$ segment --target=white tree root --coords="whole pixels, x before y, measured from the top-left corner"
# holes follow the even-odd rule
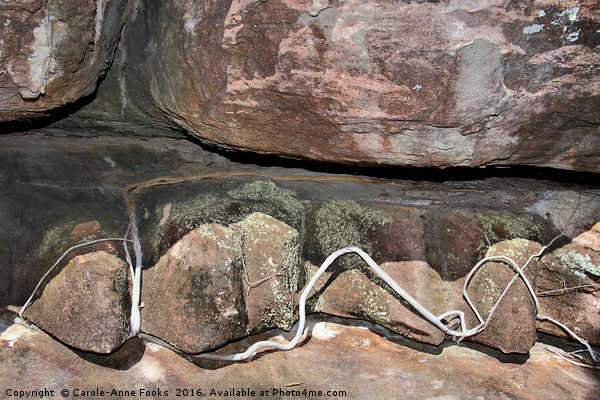
[[[127,239],[121,238],[102,238],[83,243],[69,247],[57,260],[48,270],[42,277],[38,282],[32,293],[25,303],[21,308],[19,312],[19,317],[23,319],[23,314],[30,304],[37,291],[48,276],[70,252],[76,249],[83,247],[101,242],[112,241],[122,241],[132,243],[132,241]]]
[[[255,175],[278,179],[299,180],[321,180],[323,177],[287,176],[271,176],[267,174],[254,174],[243,172],[233,173],[216,173],[179,178],[160,178],[127,186],[122,192],[130,215],[128,228],[123,238],[100,239],[70,247],[54,264],[41,279],[19,313],[20,318],[44,280],[66,255],[74,249],[103,241],[119,241],[123,242],[132,282],[130,333],[129,337],[137,336],[170,349],[189,359],[204,359],[222,361],[242,361],[252,358],[261,348],[272,348],[282,350],[291,350],[297,345],[303,335],[306,322],[306,301],[316,282],[336,259],[343,255],[350,253],[357,253],[376,274],[394,290],[398,296],[408,303],[424,318],[446,334],[460,341],[465,338],[479,333],[487,327],[492,316],[514,282],[519,278],[524,282],[535,305],[539,320],[551,322],[562,328],[573,338],[585,346],[593,361],[597,363],[600,359],[586,340],[582,339],[566,326],[550,317],[539,315],[539,302],[532,286],[523,271],[534,258],[541,256],[552,243],[564,234],[559,235],[537,253],[530,256],[522,268],[512,259],[504,255],[490,256],[488,249],[488,254],[472,268],[465,281],[463,288],[463,296],[479,322],[477,326],[468,329],[464,312],[460,310],[447,311],[437,316],[423,306],[408,293],[382,269],[367,253],[355,246],[344,247],[329,255],[312,277],[302,292],[299,302],[299,318],[297,331],[293,339],[286,343],[281,343],[270,340],[256,342],[242,353],[225,355],[211,353],[191,354],[185,353],[163,340],[144,333],[140,331],[141,324],[140,311],[142,264],[142,250],[136,221],[134,197],[135,193],[143,188],[151,186],[173,184],[218,176]],[[514,270],[515,274],[495,303],[485,320],[469,297],[467,290],[473,277],[486,263],[495,261],[504,264]],[[248,290],[284,272],[285,264],[281,271],[255,282],[250,282],[247,275]],[[128,249],[127,243],[133,243],[134,257],[133,261]],[[341,177],[335,180],[356,180],[351,177]],[[455,325],[456,318],[460,324],[455,328],[450,328],[451,324]]]

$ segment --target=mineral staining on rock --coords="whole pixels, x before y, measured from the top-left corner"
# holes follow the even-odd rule
[[[469,2],[366,2],[353,0],[336,3],[286,0],[233,2],[168,1],[139,9],[135,19],[125,29],[131,39],[126,44],[128,65],[134,65],[150,81],[149,90],[131,89],[127,97],[143,96],[151,111],[162,110],[164,123],[176,124],[203,141],[223,147],[309,159],[378,165],[433,166],[535,165],[598,172],[598,90],[597,53],[599,21],[597,10],[587,4],[562,6],[543,3]],[[132,110],[134,118],[141,118],[142,110]],[[129,75],[128,83],[140,79]]]
[[[50,0],[35,2],[4,2],[0,7],[0,88],[0,122],[48,115],[50,110],[78,100],[82,97],[91,94],[97,87],[98,80],[103,76],[111,62],[123,23],[125,1],[119,0],[114,1],[62,2]]]
[[[540,295],[540,313],[561,321],[569,321],[568,326],[575,332],[585,338],[594,345],[600,345],[600,336],[597,332],[600,328],[600,295],[598,289],[600,282],[600,250],[599,230],[600,224],[597,223],[593,228],[575,237],[571,243],[557,249],[543,257],[539,276],[538,291]],[[542,331],[561,336],[567,336],[564,331],[548,323],[540,323],[539,327]]]
[[[122,345],[129,335],[129,316],[131,304],[129,289],[129,274],[127,265],[121,260],[110,254],[102,251],[75,256],[58,275],[47,284],[41,296],[24,313],[25,317],[66,344],[82,350],[109,354]]]
[[[142,322],[141,331],[162,338],[185,352],[194,353],[201,352],[215,348],[224,343],[239,338],[246,333],[245,327],[246,317],[243,304],[242,277],[239,255],[240,239],[230,227],[214,224],[207,224],[193,230],[176,243],[159,261],[156,265],[145,273],[142,291],[142,296],[145,306],[141,311]]]
[[[177,242],[145,275],[142,296],[145,306],[142,310],[142,331],[161,338],[186,352],[196,353],[214,349],[227,342],[240,339],[250,334],[276,327],[289,329],[294,322],[295,309],[294,296],[299,285],[298,278],[299,234],[295,229],[265,214],[253,213],[237,223],[227,226],[216,224],[204,224],[194,229]]]

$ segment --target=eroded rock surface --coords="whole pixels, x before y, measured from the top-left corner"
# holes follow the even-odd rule
[[[490,248],[489,257],[506,257],[514,261],[516,265],[505,259],[495,259],[483,265],[470,282],[467,293],[478,310],[482,319],[487,322],[490,313],[494,310],[489,322],[483,331],[469,339],[487,345],[498,348],[506,353],[527,353],[537,340],[536,325],[537,310],[531,293],[522,278],[517,278],[503,296],[505,289],[511,282],[516,274],[515,268],[523,268],[531,256],[538,253],[542,248],[541,244],[521,239],[516,239],[495,244]],[[536,259],[532,259],[522,272],[530,283],[535,292],[538,271]],[[473,326],[479,325],[480,321],[471,316],[470,321]]]
[[[286,329],[290,329],[295,322],[297,313],[295,299],[300,283],[301,272],[298,267],[300,259],[301,245],[299,232],[288,225],[274,218],[262,213],[252,213],[243,220],[230,226],[241,235],[242,243],[240,250],[243,258],[242,263],[243,269],[242,274],[245,281],[243,286],[246,291],[245,300],[248,323],[247,332],[256,333],[275,327]]]
[[[142,331],[161,338],[187,352],[194,353],[217,347],[234,339],[238,339],[246,333],[245,324],[246,317],[243,301],[243,287],[239,248],[239,239],[229,227],[213,224],[200,227],[190,232],[174,245],[158,263],[144,275],[143,297],[145,306],[142,310]]]
[[[111,131],[139,136],[184,137],[184,132],[218,147],[308,159],[360,164],[439,167],[501,165],[525,165],[600,172],[599,124],[600,106],[599,42],[600,12],[594,1],[570,2],[489,0],[477,2],[462,0],[443,2],[330,1],[262,0],[175,1],[142,0],[129,3],[127,24],[113,64],[92,103],[49,127],[75,134]],[[6,35],[16,35],[22,43],[4,40],[4,59],[26,70],[31,47],[43,49],[37,71],[47,71],[32,79],[28,70],[12,74],[7,66],[1,78],[6,83],[4,104],[12,110],[48,108],[54,92],[65,102],[79,97],[96,79],[67,72],[79,65],[98,72],[99,63],[109,59],[111,52],[98,49],[93,19],[106,3],[100,39],[106,38],[106,49],[110,49],[122,2],[98,2],[97,7],[91,2],[68,6],[82,15],[62,23],[54,20],[55,30],[70,37],[83,30],[75,45],[94,43],[84,58],[79,49],[57,59],[63,45],[32,47],[34,32],[48,35],[41,16],[56,15],[54,2],[32,15],[3,5]],[[32,20],[24,32],[15,30],[16,11]],[[20,96],[35,96],[45,89],[46,95],[25,103]],[[22,118],[6,108],[4,119]],[[73,82],[63,82],[61,76],[73,75]]]
[[[198,268],[208,265],[198,246],[187,243],[170,265],[181,270],[177,278],[181,284],[142,299],[146,302],[162,296],[165,304],[158,304],[156,315],[164,319],[156,324],[176,335],[176,323],[169,321],[169,313],[183,320],[197,315],[241,324],[235,338],[276,326],[287,329],[295,319],[297,297],[313,272],[331,252],[348,245],[358,245],[398,279],[402,286],[437,315],[452,309],[469,310],[461,297],[462,284],[469,270],[487,253],[488,239],[498,247],[519,239],[545,244],[567,227],[573,243],[560,242],[540,265],[539,292],[563,289],[562,279],[569,285],[596,284],[596,223],[600,206],[598,190],[592,187],[560,186],[534,180],[498,178],[442,183],[391,182],[344,176],[342,181],[331,175],[295,170],[277,180],[251,174],[281,173],[281,168],[234,164],[217,155],[190,151],[186,145],[172,140],[135,141],[130,139],[62,139],[37,136],[0,138],[2,159],[0,178],[5,189],[0,194],[5,225],[0,225],[0,234],[7,246],[0,247],[0,266],[6,279],[0,282],[3,304],[22,305],[41,276],[67,247],[94,238],[123,235],[126,225],[126,212],[119,188],[133,182],[167,176],[203,174],[212,168],[242,170],[249,174],[150,187],[138,191],[136,201],[144,252],[144,285],[148,284],[159,260],[192,232],[200,228],[206,249],[234,241],[235,251],[215,253],[211,268]],[[309,309],[374,321],[400,333],[428,343],[440,343],[441,335],[388,292],[357,256],[347,255],[335,262],[309,298]],[[559,308],[570,313],[554,317],[592,341],[597,336],[596,286],[569,295],[586,297],[563,305],[549,304],[548,308]],[[190,322],[188,343],[213,348],[233,338],[226,330],[213,332],[223,336],[206,346],[207,335]],[[485,344],[515,352],[515,339],[500,331]],[[189,299],[215,308],[201,311],[177,310]],[[510,322],[498,312],[499,327],[512,325],[512,310],[507,310]],[[160,279],[168,279],[169,263],[162,261]],[[147,303],[142,310],[142,330],[149,311],[154,305]],[[519,259],[539,248],[535,245],[515,257]],[[566,296],[539,296],[542,302]],[[117,254],[122,244],[107,242]],[[222,267],[230,262],[236,274]],[[490,279],[509,269],[504,266]],[[84,158],[90,169],[80,167]],[[77,252],[68,256],[78,261]],[[512,298],[500,306],[512,305]],[[211,290],[209,280],[217,282]],[[520,289],[520,280],[513,289]]]
[[[123,261],[112,255],[103,251],[98,251],[73,258],[61,272],[46,285],[41,296],[24,313],[25,317],[66,344],[82,350],[100,353],[111,353],[122,345],[129,335],[129,319],[131,304],[129,289],[129,269]]]
[[[142,331],[161,338],[188,353],[197,353],[216,348],[228,342],[241,339],[249,334],[277,327],[289,329],[295,321],[294,295],[297,289],[299,272],[297,268],[299,248],[299,233],[292,228],[264,214],[253,213],[243,220],[228,227],[220,224],[206,224],[194,229],[180,240],[151,268],[145,273],[142,294],[145,305],[142,311]]]
[[[435,345],[441,344],[445,338],[445,334],[424,318],[405,301],[400,298],[395,292],[379,279],[364,265],[363,271],[355,269],[343,272],[336,276],[330,273],[325,275],[316,286],[317,295],[310,297],[314,303],[314,310],[340,316],[370,320],[417,341]],[[385,263],[382,267],[387,274],[420,303],[434,314],[438,314],[464,306],[460,301],[460,284],[445,282],[427,263],[419,261]]]
[[[583,337],[596,346],[600,346],[600,223],[597,223],[592,229],[575,237],[572,242],[543,257],[538,280],[538,288],[540,304],[540,314],[551,317],[563,323],[568,322],[567,326],[577,334]],[[539,326],[542,331],[564,337],[568,337],[567,333],[555,325],[543,321]]]
[[[74,102],[96,90],[98,81],[110,66],[119,36],[124,23],[126,0],[90,0],[80,1],[30,0],[18,1],[8,0],[0,3],[0,85],[0,122],[49,115],[52,109]]]
[[[3,388],[29,391],[40,388],[54,389],[54,397],[58,397],[61,390],[101,388],[108,392],[134,390],[137,398],[149,391],[149,397],[166,399],[175,397],[177,389],[198,388],[208,395],[211,390],[225,392],[235,388],[248,388],[256,391],[258,398],[261,390],[269,391],[269,398],[309,397],[301,394],[285,396],[285,391],[345,391],[339,398],[361,399],[374,398],[396,398],[399,392],[406,400],[439,399],[473,400],[479,397],[492,400],[509,398],[531,400],[542,398],[556,400],[575,397],[584,400],[596,400],[600,391],[598,376],[593,371],[570,364],[548,351],[548,345],[536,344],[527,359],[505,359],[463,346],[452,346],[441,349],[420,348],[418,352],[410,341],[381,331],[375,326],[364,327],[364,322],[359,326],[329,317],[309,318],[309,336],[300,347],[288,352],[271,352],[246,363],[207,368],[189,363],[173,352],[153,344],[146,346],[137,341],[128,342],[119,352],[109,356],[92,356],[73,351],[42,333],[11,322],[11,318],[0,319],[0,384]],[[265,338],[283,333],[271,331]],[[252,337],[249,341],[254,342],[262,338]],[[237,344],[223,351],[231,351]]]
[[[132,66],[149,81],[142,87],[139,77],[120,76],[128,86],[121,94],[132,101],[139,90],[148,110],[161,110],[167,122],[176,124],[203,141],[223,147],[303,158],[351,163],[414,166],[479,166],[491,164],[523,164],[599,172],[600,75],[595,67],[600,60],[597,50],[600,14],[594,2],[573,3],[484,1],[412,2],[359,1],[331,2],[285,0],[257,1],[146,1],[141,1],[134,21],[127,27],[127,57],[119,62]],[[129,109],[132,116],[139,115],[139,110]]]

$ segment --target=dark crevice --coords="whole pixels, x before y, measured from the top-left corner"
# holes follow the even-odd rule
[[[277,167],[295,169],[302,169],[314,172],[333,174],[356,175],[385,179],[434,182],[459,182],[483,180],[489,178],[513,178],[532,179],[568,185],[569,184],[596,187],[600,187],[600,174],[589,172],[584,172],[556,169],[547,167],[517,166],[455,167],[451,167],[442,169],[434,167],[411,167],[359,165],[351,165],[321,161],[286,158],[276,155],[255,153],[230,150],[207,144],[189,135],[187,140],[206,150],[220,155],[235,163],[255,165],[261,167]]]

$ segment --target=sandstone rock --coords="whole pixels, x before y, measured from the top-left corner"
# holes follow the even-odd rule
[[[22,1],[4,1],[0,6],[0,53],[0,122],[46,115],[53,109],[78,100],[94,91],[98,82],[110,65],[124,21],[125,0],[106,1],[106,0],[66,2],[54,0],[26,0]]]
[[[335,315],[372,321],[414,340],[435,345],[441,344],[445,337],[444,333],[426,320],[391,289],[370,271],[368,265],[364,264],[364,268],[345,271],[336,276],[330,273],[323,276],[315,288],[316,294],[309,299],[315,302],[315,310]],[[436,315],[455,309],[462,301],[459,287],[443,281],[437,273],[427,263],[419,261],[386,263],[381,266],[397,283],[426,308]]]
[[[518,278],[509,289],[493,314],[487,327],[480,333],[468,339],[498,349],[506,353],[527,353],[537,340],[536,325],[537,310],[531,295],[522,279]],[[498,261],[492,261],[484,264],[474,276],[467,291],[472,301],[482,317],[486,321],[492,309],[516,273],[506,262]],[[522,239],[513,240],[496,243],[491,247],[489,255],[494,256],[502,255],[511,258],[521,269],[530,256],[539,252],[542,246],[538,243]],[[537,271],[537,260],[533,259],[523,272],[535,290]],[[472,314],[468,322],[471,328],[479,323]]]
[[[241,221],[228,227],[218,224],[205,224],[193,230],[176,243],[155,265],[145,273],[142,294],[145,306],[142,310],[142,330],[172,343],[185,352],[194,353],[210,350],[233,340],[238,340],[249,334],[277,327],[290,329],[295,321],[296,308],[294,298],[299,282],[298,258],[299,254],[299,233],[287,225],[263,213],[252,213]]]
[[[485,1],[421,2],[326,2],[286,0],[262,1],[170,1],[139,7],[135,19],[127,28],[127,57],[123,64],[132,66],[131,91],[120,94],[134,99],[137,91],[149,111],[161,110],[167,119],[203,141],[223,147],[309,159],[365,164],[439,167],[495,165],[531,165],[599,172],[600,75],[595,67],[600,60],[597,50],[600,13],[593,2],[571,3]],[[148,78],[146,92],[139,83],[140,75]]]
[[[129,318],[131,303],[129,289],[129,269],[123,261],[103,251],[99,251],[75,257],[60,273],[47,284],[41,296],[24,313],[25,317],[41,328],[68,345],[82,350],[100,353],[110,353],[122,345],[129,335]]]
[[[230,226],[242,237],[243,271],[244,286],[246,291],[245,296],[249,333],[255,333],[276,327],[289,330],[296,321],[296,306],[294,299],[299,287],[301,274],[298,267],[300,255],[300,236],[298,231],[266,214],[260,213],[252,213],[243,220]]]
[[[216,348],[229,341],[243,337],[246,333],[247,318],[244,303],[242,269],[240,257],[240,238],[231,228],[216,224],[207,224],[197,228],[186,235],[173,246],[159,261],[156,265],[145,272],[142,290],[142,300],[145,305],[141,312],[141,331],[159,337],[188,353],[196,353]]]
[[[594,345],[600,346],[600,224],[596,224],[593,228],[574,238],[572,242],[543,257],[538,282],[538,289],[541,315],[549,316],[566,325],[574,332]],[[541,322],[538,327],[541,331],[567,338],[567,333],[555,325],[547,322]]]
[[[144,245],[145,266],[150,267],[185,234],[207,223],[216,223],[230,228],[254,213],[267,214],[288,226],[272,221],[276,232],[289,236],[291,226],[300,233],[301,265],[307,261],[316,266],[333,250],[350,244],[363,246],[379,264],[414,262],[430,266],[432,276],[438,275],[452,295],[459,294],[462,278],[488,248],[480,229],[496,242],[519,237],[546,244],[556,233],[556,227],[572,215],[571,226],[578,231],[590,229],[590,221],[596,222],[600,206],[598,188],[575,185],[563,185],[532,179],[496,178],[438,183],[395,182],[331,181],[331,175],[295,169],[284,173],[314,176],[310,181],[270,180],[249,176],[207,180],[143,189],[136,196]],[[5,246],[0,246],[0,303],[22,305],[40,277],[66,248],[87,238],[121,236],[126,227],[125,213],[119,190],[132,182],[164,176],[191,175],[214,171],[245,170],[251,173],[283,173],[281,168],[238,164],[220,155],[192,148],[180,141],[161,139],[141,141],[130,138],[82,138],[33,135],[5,135],[0,137],[0,206],[0,237]],[[349,255],[331,270],[340,275],[360,261]],[[275,249],[285,248],[283,244],[266,235],[256,256],[262,258],[268,243]],[[277,277],[250,290],[250,297],[274,284],[282,283]],[[244,274],[240,272],[238,292],[245,295]],[[412,293],[416,297],[433,295],[424,287]],[[274,265],[288,256],[273,251]],[[346,293],[349,298],[358,297],[351,286]],[[562,288],[560,280],[556,284],[543,290]],[[582,243],[591,233],[579,237],[576,241]],[[299,276],[299,290],[307,280]],[[437,313],[448,309],[434,307]],[[123,247],[117,242],[115,246],[119,251]]]
[[[396,398],[400,389],[403,399],[469,400],[483,398],[488,400],[523,399],[595,399],[600,391],[600,382],[589,370],[567,363],[547,350],[561,351],[558,347],[536,344],[527,359],[500,357],[495,353],[483,352],[464,346],[451,346],[440,349],[415,349],[414,343],[380,330],[372,325],[358,324],[328,317],[309,318],[307,327],[310,334],[303,346],[287,352],[271,352],[248,363],[239,363],[220,368],[203,368],[188,362],[170,350],[151,344],[146,346],[138,342],[128,343],[115,354],[91,357],[80,352],[75,353],[43,333],[11,322],[14,317],[0,315],[0,386],[13,391],[53,390],[53,394],[45,397],[58,398],[61,390],[86,389],[89,393],[95,388],[106,391],[104,396],[91,395],[86,397],[105,397],[115,389],[115,397],[134,398],[128,395],[118,396],[118,391],[134,390],[135,398],[172,398],[181,389],[200,388],[208,397],[237,398],[224,395],[208,396],[211,390],[229,394],[232,389],[245,388],[256,391],[256,397],[281,398],[315,398],[324,396],[302,396],[303,391],[346,391],[345,396],[337,396],[351,399]],[[271,331],[263,337],[273,337],[283,332]],[[252,337],[247,341],[254,342],[262,338]],[[263,389],[270,396],[259,396]],[[284,395],[293,390],[301,394]]]

